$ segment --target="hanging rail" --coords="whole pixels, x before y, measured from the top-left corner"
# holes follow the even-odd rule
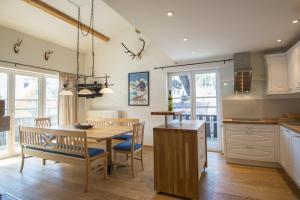
[[[68,73],[66,72],[65,72],[53,69],[43,68],[45,67],[40,67],[32,65],[20,63],[9,61],[5,60],[1,60],[0,58],[0,62],[5,63],[12,64],[16,66],[18,65],[21,66],[29,67],[31,68],[44,70],[56,72],[61,73]],[[80,79],[81,78],[85,77],[88,78],[93,76],[88,76],[79,74]],[[105,76],[101,77],[93,77],[97,79],[98,78],[106,78]],[[111,77],[109,76],[106,77],[109,78]]]
[[[225,65],[226,62],[233,61],[233,59],[231,58],[228,59],[219,60],[209,61],[201,62],[193,63],[183,64],[175,65],[165,66],[159,67],[155,67],[154,70],[160,69],[162,70],[166,68],[172,68],[186,66],[198,65],[205,64],[216,63],[220,62],[224,62]]]

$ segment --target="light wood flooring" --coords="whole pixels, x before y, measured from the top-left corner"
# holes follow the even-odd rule
[[[11,158],[0,161],[0,192],[6,192],[14,195],[24,200],[61,200],[79,200],[83,199],[98,200],[128,200],[132,199],[143,200],[151,199],[156,200],[180,199],[161,194],[157,194],[153,188],[153,154],[151,148],[145,148],[144,159],[145,157],[145,170],[141,172],[141,166],[137,160],[135,167],[136,172],[136,178],[132,179],[129,167],[118,168],[116,173],[112,174],[107,180],[104,180],[101,172],[97,173],[91,175],[90,191],[86,193],[83,192],[83,175],[82,171],[74,166],[47,161],[47,165],[42,167],[42,160],[35,158],[26,159],[23,174],[19,173],[20,158]],[[250,200],[255,199],[278,200],[287,200],[300,199],[298,191],[282,170],[227,164],[222,156],[217,153],[209,153],[208,160],[209,167],[204,173],[200,184],[201,196],[200,200],[237,200],[241,199]]]

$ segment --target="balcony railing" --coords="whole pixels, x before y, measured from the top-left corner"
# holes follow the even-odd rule
[[[216,139],[218,138],[217,125],[217,115],[196,115],[196,119],[198,120],[202,120],[206,121],[206,127],[207,137],[211,139]],[[190,120],[191,119],[191,115],[189,114],[183,114],[182,117],[182,119],[186,120]],[[174,119],[178,119],[179,118],[174,116]]]

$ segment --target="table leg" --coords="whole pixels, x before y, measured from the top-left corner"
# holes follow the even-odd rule
[[[108,173],[110,174],[112,170],[112,139],[107,139],[106,142],[106,150],[108,153]]]

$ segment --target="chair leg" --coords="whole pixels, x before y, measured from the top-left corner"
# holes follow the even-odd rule
[[[114,170],[116,173],[117,165],[117,151],[114,151],[113,156],[113,161],[114,163],[113,164]]]
[[[107,160],[107,156],[105,156],[104,161],[104,165],[103,169],[104,171],[104,179],[108,179],[107,178],[108,173],[107,175],[108,171],[107,173],[108,169],[108,165],[107,167],[108,163]]]
[[[43,163],[42,161],[43,165],[46,165],[46,159],[43,159]]]
[[[89,179],[90,163],[88,161],[86,164],[86,169],[85,176],[86,174],[85,180],[86,178],[85,183],[85,192],[87,192],[88,191]]]
[[[23,153],[22,152],[21,158],[21,162],[20,173],[22,173],[24,165],[25,158]]]
[[[143,159],[143,151],[141,149],[140,153],[140,157],[142,169],[142,172],[144,170]]]
[[[132,173],[132,177],[135,178],[134,169],[134,154],[135,153],[131,152],[131,165]]]

